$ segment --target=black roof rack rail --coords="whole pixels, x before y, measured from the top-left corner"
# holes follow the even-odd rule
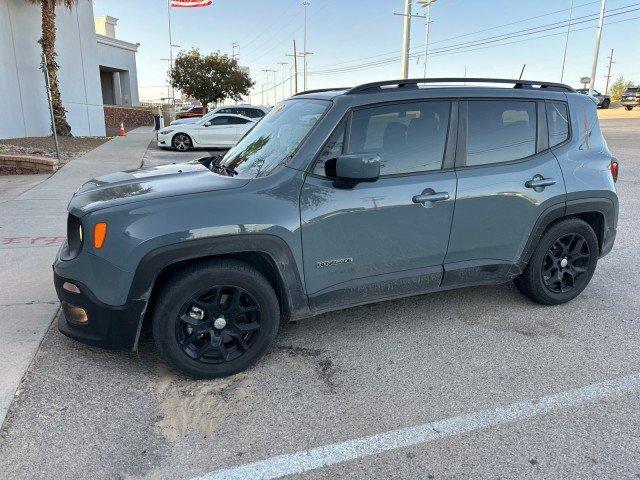
[[[297,93],[293,95],[296,96],[307,94],[326,92],[330,91],[341,90],[349,90],[353,88],[351,87],[331,87],[333,88],[328,88],[316,89],[308,90]]]
[[[418,88],[418,84],[431,83],[461,83],[465,82],[474,83],[497,83],[514,84],[514,88],[533,88],[535,85],[542,89],[558,90],[563,91],[576,92],[573,88],[565,84],[552,82],[536,81],[516,79],[472,78],[453,77],[455,78],[420,78],[382,81],[363,84],[349,89],[346,93],[347,95],[351,94],[369,92],[379,90],[384,86],[392,86],[396,85],[399,88]]]

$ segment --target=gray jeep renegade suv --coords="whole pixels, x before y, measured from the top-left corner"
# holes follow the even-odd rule
[[[136,349],[143,323],[151,326],[158,352],[173,369],[195,378],[212,378],[240,372],[263,356],[276,335],[280,323],[366,303],[472,285],[510,282],[533,301],[552,306],[574,299],[589,283],[599,258],[611,250],[616,234],[618,201],[614,185],[619,165],[610,153],[598,125],[595,102],[565,85],[521,80],[465,79],[477,86],[460,86],[462,79],[419,79],[372,83],[353,88],[305,92],[280,103],[226,155],[197,162],[106,175],[82,185],[69,203],[68,237],[53,265],[55,286],[63,308],[58,327],[63,334],[89,344],[109,348]]]

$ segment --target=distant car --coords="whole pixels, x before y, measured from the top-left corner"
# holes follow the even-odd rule
[[[592,96],[597,102],[597,107],[605,109],[609,108],[611,101],[610,95],[604,95],[594,90]],[[588,95],[589,90],[584,88],[582,89],[577,89],[576,92],[583,94]]]
[[[241,115],[225,114],[217,114],[206,118],[202,118],[192,124],[173,125],[158,131],[157,141],[158,147],[172,148],[179,151],[185,151],[195,148],[232,148],[255,124],[256,120]]]
[[[204,107],[191,107],[185,110],[177,112],[176,116],[179,118],[194,121],[203,116],[205,112]]]
[[[621,102],[624,107],[628,110],[632,110],[636,106],[640,106],[640,87],[630,87],[625,90],[622,96],[622,100]]]
[[[269,109],[265,107],[246,104],[240,104],[242,105],[225,106],[216,108],[201,117],[204,119],[212,118],[215,114],[229,114],[240,115],[248,118],[259,119],[268,113]],[[170,126],[194,123],[199,119],[189,118],[182,118],[171,122]]]

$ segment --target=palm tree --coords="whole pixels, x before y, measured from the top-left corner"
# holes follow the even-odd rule
[[[41,68],[47,68],[49,77],[53,109],[57,135],[71,135],[71,129],[66,118],[66,111],[63,106],[59,89],[57,72],[59,67],[56,61],[55,43],[56,37],[56,27],[55,22],[57,5],[63,5],[70,9],[78,0],[27,0],[28,2],[40,5],[42,13],[42,36],[38,42],[41,46],[47,60],[45,65]]]

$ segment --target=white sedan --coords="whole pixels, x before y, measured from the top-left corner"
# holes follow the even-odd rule
[[[256,124],[256,120],[239,115],[227,114],[221,114],[189,124],[170,126],[159,131],[157,137],[157,146],[172,148],[179,151],[185,151],[195,148],[229,148],[234,146],[246,132]]]

